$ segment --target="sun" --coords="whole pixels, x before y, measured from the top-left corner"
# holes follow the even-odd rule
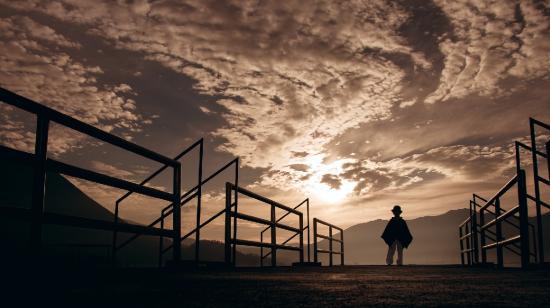
[[[309,190],[312,195],[321,200],[328,203],[336,203],[342,201],[351,194],[355,186],[354,182],[343,181],[339,188],[335,189],[326,184],[317,182],[316,183],[312,183]]]

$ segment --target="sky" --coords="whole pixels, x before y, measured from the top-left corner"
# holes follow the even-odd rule
[[[205,171],[207,175],[235,157],[240,157],[240,185],[292,207],[309,196],[312,215],[345,227],[380,218],[387,219],[394,204],[402,205],[405,218],[440,214],[452,209],[465,208],[473,191],[489,197],[513,175],[513,140],[526,140],[529,133],[529,116],[550,123],[550,1],[411,0],[407,1],[97,1],[78,0],[50,1],[0,1],[0,85],[104,130],[171,157],[200,138],[205,138]],[[48,155],[64,161],[138,182],[160,166],[130,155],[62,127],[52,125]],[[32,152],[34,141],[33,117],[1,104],[0,140],[3,145]],[[76,184],[110,209],[121,192],[73,179]],[[123,210],[129,219],[145,222],[159,213],[141,198]],[[223,202],[223,181],[231,178],[231,172],[205,193],[204,202]],[[191,186],[196,176],[196,152],[184,163],[184,182]],[[160,180],[152,186],[169,190],[168,182]],[[203,210],[203,221],[219,204]],[[192,218],[195,208],[191,205],[183,211]]]

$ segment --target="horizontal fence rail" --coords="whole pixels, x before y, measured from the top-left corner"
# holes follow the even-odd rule
[[[271,266],[277,266],[277,250],[299,251],[299,262],[303,264],[304,258],[303,217],[303,213],[294,208],[292,208],[260,195],[231,183],[226,183],[225,236],[225,262],[228,264],[232,263],[235,264],[236,250],[236,245],[250,246],[264,248],[270,248],[271,252]],[[235,218],[233,224],[235,229],[237,224],[237,219],[239,219],[269,226],[271,233],[271,240],[269,243],[261,241],[254,241],[238,239],[235,232],[231,238],[231,217]],[[238,204],[235,200],[234,208],[231,196],[234,191],[236,195],[241,194],[254,199],[270,206],[270,219],[264,219],[238,212]],[[283,244],[277,244],[277,228],[279,228],[294,232],[299,235],[299,247]],[[297,215],[299,223],[298,228],[280,223],[276,218],[276,209],[281,209],[288,213]]]
[[[537,142],[545,135],[537,136],[537,129],[550,130],[550,126],[540,121],[530,118],[529,122],[530,130],[530,145],[517,141],[515,143],[515,155],[516,175],[509,180],[492,198],[485,199],[475,194],[470,202],[470,216],[459,225],[459,239],[461,264],[487,264],[487,250],[496,249],[497,266],[502,267],[504,263],[503,248],[521,257],[522,269],[531,265],[531,256],[535,263],[545,264],[542,218],[542,206],[550,210],[550,205],[542,200],[541,193],[543,188],[547,189],[550,184],[550,140],[544,142],[544,150],[537,149]],[[529,193],[527,189],[526,173],[522,166],[521,151],[526,151],[530,154],[533,178],[533,194]],[[503,209],[501,203],[504,197],[516,185],[518,202],[507,210]],[[536,216],[536,226],[529,222],[528,209],[528,200],[535,202]],[[504,223],[519,230],[519,234],[507,238],[503,237],[502,227]],[[546,159],[548,178],[541,176],[539,165],[539,159]],[[487,214],[492,215],[492,219],[486,219]],[[479,262],[479,255],[481,251],[481,262]],[[532,238],[532,250],[530,244]],[[487,244],[487,240],[493,241]]]
[[[336,226],[329,223],[316,218],[313,218],[313,230],[314,258],[314,262],[318,264],[318,253],[325,253],[329,255],[329,266],[333,266],[333,255],[340,255],[341,265],[342,267],[344,264],[344,233],[342,228]],[[328,241],[329,250],[319,249],[317,240],[319,237]],[[329,236],[318,234],[318,224],[324,225],[328,227],[329,231]],[[333,251],[333,242],[337,242],[341,245],[339,251]],[[336,238],[333,232],[333,228],[340,232],[340,239]]]
[[[1,154],[6,157],[11,156],[21,161],[25,161],[33,167],[32,205],[30,210],[11,210],[14,215],[25,216],[31,221],[31,235],[29,243],[29,252],[36,256],[40,255],[40,248],[42,244],[42,224],[50,224],[115,231],[122,231],[142,234],[163,235],[176,239],[180,239],[180,213],[178,204],[180,199],[180,181],[181,167],[180,163],[162,155],[104,131],[2,88],[0,88],[0,101],[4,103],[26,111],[36,116],[35,150],[33,154],[26,153],[4,147],[0,148]],[[174,218],[172,230],[163,230],[127,223],[121,224],[86,218],[44,212],[44,198],[47,187],[46,172],[54,172],[121,189],[168,201],[172,203]],[[48,158],[49,128],[51,121],[138,155],[168,166],[173,169],[173,183],[172,194],[100,173],[64,163]],[[173,260],[180,260],[180,249],[174,249]]]
[[[306,205],[306,217],[307,225],[300,232],[304,232],[306,229],[308,233],[307,250],[307,258],[310,263],[310,253],[309,249],[310,245],[309,209],[309,198],[307,198],[292,209],[298,210],[302,205]],[[263,245],[260,249],[260,266],[264,267],[264,260],[271,255],[271,250],[264,254]],[[284,241],[281,245],[285,245],[300,234],[296,232]],[[268,231],[272,227],[268,226],[260,232],[260,240],[263,244],[264,233]],[[291,214],[291,212],[287,212],[276,220],[277,224],[279,222]]]

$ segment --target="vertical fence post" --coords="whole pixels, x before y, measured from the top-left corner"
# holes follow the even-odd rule
[[[304,261],[304,244],[303,225],[303,213],[300,213],[299,216],[299,228],[300,232],[299,237],[299,243],[300,249],[299,253],[300,263],[303,263]]]
[[[529,236],[528,223],[529,225],[528,218],[527,200],[526,193],[526,178],[524,169],[519,171],[518,176],[518,195],[519,209],[520,227],[521,249],[521,265],[523,269],[528,268],[530,261]]]
[[[239,158],[236,158],[235,167],[235,179],[234,177],[235,185],[235,193],[234,197],[235,203],[235,214],[237,214],[238,210],[238,203],[239,175]],[[235,215],[233,221],[233,239],[236,240],[237,238],[237,215]],[[235,243],[232,247],[232,252],[233,260],[232,258],[233,266],[236,266],[236,250],[237,246]],[[231,209],[231,204],[230,206],[230,211]]]
[[[225,254],[224,261],[228,266],[231,262],[231,211],[232,187],[231,183],[227,182],[226,185],[226,195],[225,218],[225,229],[224,250]]]
[[[313,241],[314,249],[313,247],[314,257],[314,262],[317,263],[318,261],[318,256],[317,249],[318,251],[317,242],[317,219],[315,218],[313,218]]]
[[[159,240],[158,263],[158,267],[160,268],[162,267],[163,255],[163,243],[164,239],[163,235],[160,235]],[[161,211],[161,216],[160,227],[163,231],[164,229],[164,218],[165,212],[163,211],[165,210]]]
[[[264,259],[263,246],[260,246],[260,266],[262,267],[264,266],[263,261]],[[261,232],[260,235],[260,242],[263,243],[263,232]]]
[[[173,178],[173,209],[172,213],[173,217],[173,241],[172,245],[173,249],[173,262],[177,263],[181,261],[181,206],[180,208],[181,200],[181,165],[178,161],[174,167]]]
[[[485,230],[486,229],[482,228],[485,224],[485,211],[484,209],[480,209],[480,214],[479,212],[480,218],[480,240],[481,260],[482,264],[485,264],[487,261],[487,254],[485,249],[483,248],[486,244]]]
[[[497,267],[502,268],[503,266],[503,252],[502,245],[500,244],[503,238],[502,235],[502,225],[500,220],[499,219],[496,223],[496,240],[497,244],[496,248],[497,252]],[[495,209],[495,219],[499,218],[501,214],[501,211],[500,198],[498,198],[494,201]]]
[[[344,263],[344,259],[345,261],[344,254],[344,230],[342,230],[344,229],[340,230],[341,236],[341,252],[340,250],[341,254],[341,264],[343,267]]]
[[[203,155],[203,140],[202,138],[199,147],[199,157],[197,193],[197,203],[196,222],[195,245],[195,262],[199,262],[200,254],[200,227],[201,209],[202,189]]]
[[[332,226],[329,226],[329,266],[333,266],[333,241]]]
[[[310,255],[311,246],[310,241],[310,232],[311,232],[310,228],[310,224],[309,207],[309,198],[306,199],[307,213],[307,225],[308,235],[307,244],[308,250],[307,252],[308,262],[311,262]]]
[[[535,131],[535,124],[534,119],[530,118],[529,120],[530,124],[530,131],[531,149],[533,169],[534,188],[535,196],[536,215],[537,223],[537,235],[539,251],[539,261],[542,265],[544,262],[544,246],[543,233],[542,218],[540,192],[539,184],[538,163],[537,151]]]
[[[41,115],[37,115],[37,121],[35,145],[35,158],[33,182],[31,217],[31,231],[29,241],[30,256],[39,256],[41,252],[42,232],[42,222],[44,207],[46,172],[47,148],[48,141],[49,119]]]
[[[117,252],[117,239],[118,233],[116,229],[116,227],[113,231],[112,245],[111,252],[111,258],[112,266],[116,268]],[[118,199],[115,203],[114,220],[115,226],[118,222],[119,218],[119,206],[120,202]]]
[[[464,251],[462,236],[463,236],[462,228],[460,225],[459,230],[459,238],[460,252],[461,264],[464,265],[465,265],[464,255],[463,251]]]
[[[479,250],[478,233],[477,214],[475,202],[471,201],[472,206],[473,210],[472,223],[472,235],[471,240],[472,238],[473,254],[473,263],[478,265],[479,261]]]
[[[276,255],[276,217],[275,206],[274,204],[270,204],[271,208],[271,257],[271,264],[274,268],[277,264]]]
[[[469,237],[467,237],[465,243],[466,241],[466,246],[467,264],[470,265],[471,265],[471,259],[470,242]],[[470,222],[466,223],[464,227],[465,227],[465,235],[468,235],[470,232],[469,227],[469,223]]]

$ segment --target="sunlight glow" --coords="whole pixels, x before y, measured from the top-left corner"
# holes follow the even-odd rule
[[[343,171],[343,164],[355,161],[351,159],[341,159],[328,163],[323,161],[325,157],[324,153],[308,157],[306,161],[304,161],[310,168],[310,170],[315,170],[315,173],[304,183],[303,188],[307,193],[327,203],[333,203],[340,202],[347,198],[353,191],[356,185],[355,182],[338,177],[341,183],[340,187],[334,188],[325,183],[322,182],[323,175],[327,174],[340,175]]]

